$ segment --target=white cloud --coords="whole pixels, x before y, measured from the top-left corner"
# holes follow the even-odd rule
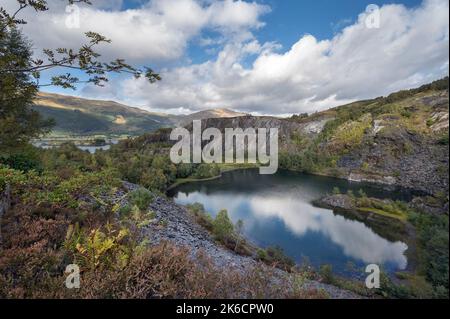
[[[216,1],[207,9],[212,25],[222,28],[227,28],[233,30],[238,30],[242,28],[249,28],[260,27],[264,25],[263,23],[259,21],[259,17],[263,14],[268,12],[269,8],[256,3],[250,3],[242,1],[235,1],[228,0],[220,2]]]
[[[269,114],[282,114],[321,110],[354,100],[384,95],[396,90],[416,86],[448,74],[449,26],[448,0],[426,0],[419,8],[409,9],[401,5],[386,5],[381,8],[381,28],[369,30],[365,25],[365,14],[361,14],[357,21],[329,40],[318,41],[311,35],[305,35],[286,52],[281,53],[275,44],[261,44],[252,38],[240,41],[233,39],[228,42],[213,61],[166,70],[162,74],[164,80],[155,85],[149,85],[145,81],[130,79],[122,83],[122,95],[133,101],[151,108],[173,110],[182,107],[191,111],[213,107],[228,107],[244,111]],[[253,65],[246,67],[244,62],[251,55],[256,55]],[[242,20],[236,16],[236,21]]]
[[[214,107],[228,107],[243,111],[264,114],[286,114],[318,111],[355,100],[384,95],[397,90],[417,86],[448,74],[449,26],[448,0],[425,0],[419,8],[409,9],[401,5],[386,5],[381,8],[381,28],[369,30],[365,24],[365,14],[361,14],[352,25],[346,27],[331,39],[319,41],[312,35],[304,35],[289,49],[282,51],[278,43],[259,43],[251,32],[264,26],[261,17],[271,9],[255,2],[236,0],[151,0],[134,9],[123,10],[123,0],[101,1],[93,6],[81,6],[81,29],[69,29],[65,27],[66,15],[62,1],[50,0],[51,11],[37,15],[29,9],[24,17],[31,22],[23,29],[34,42],[36,48],[65,46],[76,47],[85,42],[81,33],[88,30],[97,31],[112,39],[114,43],[102,47],[100,51],[107,58],[123,57],[132,63],[153,65],[172,61],[171,68],[159,70],[164,79],[153,86],[142,80],[129,79],[120,77],[111,83],[114,87],[111,97],[150,109],[172,112],[193,111]],[[199,44],[212,59],[200,64],[187,63],[186,50],[192,42]],[[96,98],[95,89],[87,88],[79,93]],[[204,29],[218,32],[217,36],[204,35]],[[11,12],[15,1],[9,1],[6,6]]]
[[[50,11],[37,14],[31,9],[27,9],[22,16],[30,23],[24,27],[25,33],[33,40],[35,49],[61,47],[77,47],[86,42],[83,33],[87,31],[96,31],[112,40],[112,44],[104,46],[98,50],[107,58],[122,57],[135,62],[152,62],[174,60],[183,56],[189,41],[200,33],[202,29],[210,28],[225,34],[247,34],[250,29],[262,27],[260,16],[269,10],[267,6],[238,0],[212,1],[211,3],[197,0],[152,0],[135,9],[120,10],[123,6],[123,0],[93,2],[94,6],[80,5],[80,28],[66,28],[67,13],[65,11],[65,2],[54,0],[49,0]],[[14,0],[5,5],[11,13],[17,5]]]

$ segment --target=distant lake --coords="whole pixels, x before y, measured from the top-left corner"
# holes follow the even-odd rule
[[[76,145],[80,150],[87,151],[93,154],[98,150],[108,150],[111,148],[111,144],[107,144],[105,145],[98,146],[88,145]],[[55,148],[59,147],[59,145],[45,142],[38,141],[33,143],[34,146],[39,147],[45,149]],[[112,140],[111,142],[112,144],[116,144],[119,142],[116,140]]]
[[[252,242],[262,247],[277,245],[284,249],[285,253],[299,263],[306,261],[316,268],[323,264],[332,264],[334,272],[346,275],[351,273],[351,268],[359,270],[372,263],[378,264],[390,273],[405,269],[408,263],[405,253],[408,247],[405,243],[399,240],[390,240],[375,230],[368,224],[352,218],[335,214],[331,210],[319,208],[312,205],[312,201],[332,192],[334,187],[338,187],[343,192],[352,189],[355,193],[362,188],[369,196],[408,200],[411,194],[394,191],[388,191],[366,184],[351,183],[344,180],[309,175],[285,171],[281,171],[274,175],[260,175],[257,170],[241,170],[225,173],[222,178],[216,180],[186,184],[171,190],[168,195],[173,197],[176,203],[187,204],[198,202],[203,204],[206,210],[213,216],[222,209],[227,209],[232,221],[244,220],[244,235]]]

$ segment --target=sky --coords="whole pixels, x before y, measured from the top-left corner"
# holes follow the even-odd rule
[[[155,84],[125,75],[114,75],[104,88],[81,84],[75,91],[46,86],[45,91],[79,96],[88,98],[113,100],[152,111],[171,113],[187,113],[211,108],[222,107],[250,113],[282,116],[299,113],[320,111],[357,100],[386,95],[397,90],[411,88],[441,78],[449,74],[449,0],[396,0],[386,1],[364,0],[316,1],[281,0],[94,0],[92,6],[79,5],[75,11],[67,10],[65,0],[48,0],[50,11],[37,14],[31,10],[24,11],[21,17],[30,22],[22,28],[28,38],[32,40],[35,55],[39,56],[42,48],[77,47],[84,43],[83,33],[89,30],[99,32],[112,40],[111,44],[98,47],[103,59],[124,58],[134,66],[149,66],[162,75],[162,81]],[[11,0],[0,0],[0,4],[11,12],[17,3]],[[41,84],[58,72],[67,72],[60,69],[42,75]],[[78,14],[79,24],[67,24],[74,14]]]

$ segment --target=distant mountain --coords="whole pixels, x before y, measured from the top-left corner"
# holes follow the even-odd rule
[[[213,118],[231,118],[245,116],[249,114],[234,111],[229,109],[223,108],[217,108],[213,109],[196,112],[189,115],[171,116],[172,120],[179,126],[185,126],[190,124],[194,120],[201,120]]]
[[[35,109],[39,111],[44,117],[55,119],[56,123],[54,130],[55,134],[87,135],[96,134],[124,134],[137,135],[163,127],[168,127],[173,125],[173,123],[167,114],[153,113],[111,101],[92,100],[69,96],[45,93],[39,93],[35,101]]]
[[[214,109],[202,111],[187,115],[175,115],[151,112],[112,101],[94,100],[56,94],[46,93],[40,92],[35,100],[35,109],[39,111],[44,117],[55,119],[56,123],[53,132],[56,135],[92,135],[96,134],[107,135],[139,135],[165,127],[184,126],[197,119],[239,117],[247,114],[237,112],[227,109]]]

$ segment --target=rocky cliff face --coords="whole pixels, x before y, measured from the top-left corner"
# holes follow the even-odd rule
[[[213,118],[232,118],[236,117],[245,116],[249,114],[234,111],[229,109],[223,108],[217,108],[215,109],[206,110],[186,115],[182,115],[170,116],[171,120],[173,121],[175,125],[180,126],[186,126],[190,124],[194,120],[201,120]]]
[[[268,130],[272,128],[277,128],[279,133],[280,146],[284,149],[289,147],[293,142],[293,137],[297,135],[304,135],[310,138],[315,138],[321,133],[326,123],[334,119],[327,115],[319,116],[313,120],[300,123],[286,119],[266,116],[254,116],[248,115],[234,118],[211,118],[202,120],[202,129],[209,128],[217,128],[222,132],[224,132],[226,128],[240,128],[244,129],[251,128],[258,129],[263,128]],[[191,130],[192,124],[187,127]]]
[[[448,114],[449,110],[448,97],[448,91],[428,93],[425,97],[420,95],[402,101],[403,105],[400,115],[394,114],[382,114],[374,119],[370,128],[365,132],[360,145],[341,157],[337,163],[338,168],[351,180],[373,181],[385,184],[399,185],[403,187],[414,189],[429,194],[440,195],[448,193],[449,186],[448,170],[449,166],[448,127]]]
[[[390,185],[397,185],[431,194],[448,191],[448,168],[449,164],[448,145],[440,145],[436,139],[412,133],[400,128],[387,134],[378,134],[372,137],[366,137],[365,142],[358,148],[340,158],[337,165],[343,174],[350,180],[375,182]]]

